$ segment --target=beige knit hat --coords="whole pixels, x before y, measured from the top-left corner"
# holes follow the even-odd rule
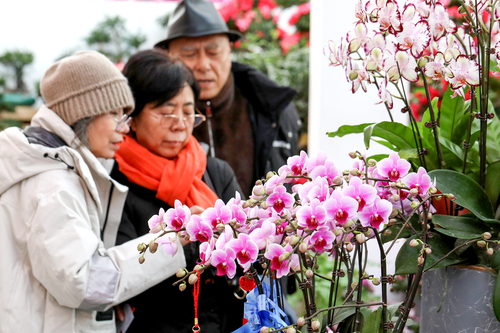
[[[128,113],[134,109],[134,100],[126,79],[110,60],[100,53],[93,51],[82,51],[58,61],[47,70],[40,84],[41,93],[48,108],[54,111],[66,124],[71,125],[83,118],[105,114],[120,108],[125,108],[124,112]]]

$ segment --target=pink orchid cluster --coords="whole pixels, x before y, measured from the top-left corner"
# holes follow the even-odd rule
[[[391,218],[397,214],[404,216],[419,211],[419,207],[431,193],[435,193],[434,184],[423,168],[410,172],[411,164],[394,153],[378,162],[366,159],[358,153],[352,153],[354,158],[358,158],[350,170],[341,171],[324,153],[311,158],[303,151],[297,156],[290,157],[285,165],[276,173],[269,173],[267,179],[257,182],[249,200],[243,201],[238,193],[226,203],[219,199],[213,207],[207,209],[200,215],[191,215],[189,208],[176,201],[174,208],[160,212],[149,220],[150,233],[164,232],[155,242],[161,244],[165,252],[172,255],[176,253],[177,247],[175,239],[178,235],[201,243],[199,265],[213,265],[220,276],[234,277],[238,265],[246,272],[259,257],[265,257],[278,278],[301,269],[297,252],[325,253],[332,254],[335,244],[350,244],[352,249],[351,238],[361,242],[376,229],[388,224]],[[291,193],[286,189],[291,186]]]
[[[426,79],[435,80],[445,79],[456,94],[464,97],[469,86],[478,86],[480,82],[480,66],[477,61],[478,57],[478,41],[473,30],[476,23],[484,29],[491,26],[490,32],[492,49],[491,59],[500,62],[500,2],[495,2],[494,8],[489,0],[477,0],[477,16],[475,10],[475,1],[469,0],[465,1],[468,11],[465,24],[459,27],[451,20],[447,10],[442,2],[434,0],[407,0],[403,6],[395,0],[359,0],[355,7],[355,26],[338,45],[331,41],[324,51],[332,66],[342,66],[345,70],[347,81],[352,84],[352,92],[355,93],[360,87],[366,92],[367,84],[376,83],[379,88],[380,103],[385,102],[389,108],[393,108],[393,95],[388,88],[389,82],[397,85],[400,77],[411,82],[417,82],[421,71]]]

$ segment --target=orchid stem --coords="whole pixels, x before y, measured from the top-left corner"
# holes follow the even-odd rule
[[[386,278],[387,274],[386,256],[385,253],[380,236],[377,229],[373,228],[376,237],[380,252],[381,264],[381,276]],[[383,304],[382,313],[382,323],[386,323],[388,319],[387,312],[387,283],[386,279],[382,279],[382,300]],[[383,333],[387,333],[387,330],[384,324],[383,329]]]

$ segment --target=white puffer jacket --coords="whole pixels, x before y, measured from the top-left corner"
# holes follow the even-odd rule
[[[79,145],[74,133],[53,111],[43,106],[34,117],[32,125],[56,134],[70,146],[50,148],[40,144],[31,143],[19,128],[8,128],[0,134],[0,332],[39,333],[68,332],[116,332],[114,317],[103,316],[101,312],[134,296],[174,274],[179,268],[186,267],[182,246],[173,258],[162,253],[147,256],[144,265],[139,264],[137,246],[140,242],[148,243],[154,236],[146,235],[119,246],[114,245],[127,188],[111,180],[105,169],[88,149]]]

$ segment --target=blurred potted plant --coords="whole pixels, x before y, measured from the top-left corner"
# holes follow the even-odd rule
[[[341,127],[328,135],[333,137],[356,133],[364,133],[366,147],[373,139],[412,161],[413,167],[424,166],[436,180],[436,186],[444,193],[453,193],[454,200],[446,202],[444,215],[434,215],[429,230],[432,252],[425,264],[425,271],[456,264],[479,265],[497,270],[500,254],[495,251],[498,246],[500,227],[500,130],[500,124],[489,99],[490,91],[489,80],[491,71],[499,70],[496,63],[500,58],[499,29],[500,1],[460,1],[459,12],[465,14],[463,24],[457,26],[449,17],[444,5],[438,1],[407,1],[405,7],[392,0],[358,1],[355,11],[357,21],[354,28],[338,46],[332,41],[325,52],[333,66],[343,66],[354,93],[361,87],[366,91],[366,84],[376,84],[381,99],[390,114],[394,97],[403,100],[406,106],[400,111],[408,113],[409,126],[390,121]],[[421,78],[428,106],[419,123],[413,116],[403,80],[416,82]],[[398,255],[396,274],[414,274],[418,267],[407,260],[419,251],[409,246],[414,234],[394,227],[393,233],[407,233],[408,240]],[[442,100],[431,99],[431,82],[444,80],[450,85]],[[500,277],[497,277],[493,305],[496,316],[500,321]],[[464,206],[470,213],[458,216]]]

